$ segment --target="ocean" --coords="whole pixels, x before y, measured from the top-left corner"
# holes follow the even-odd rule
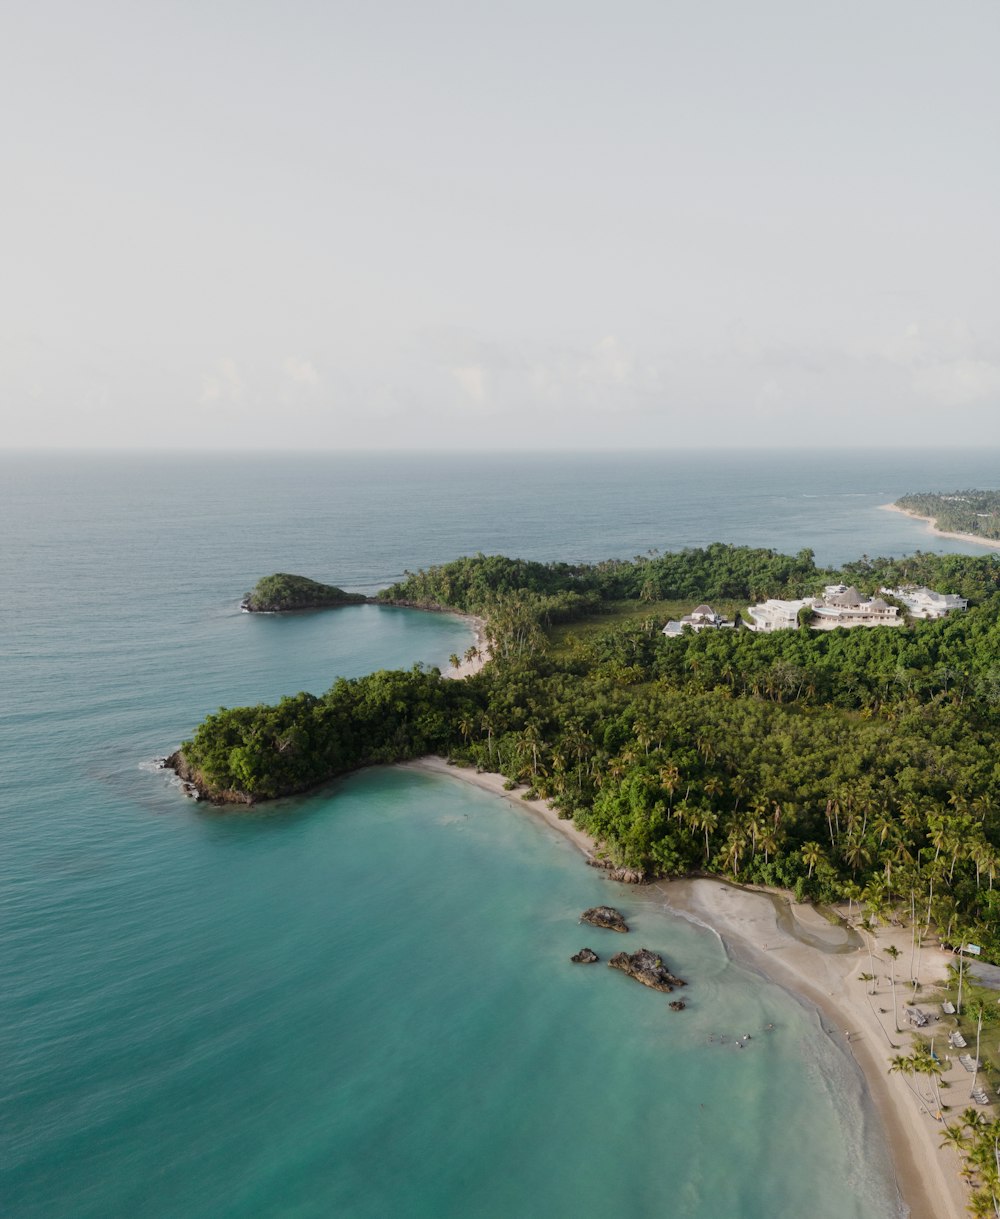
[[[995,453],[951,452],[407,455],[3,454],[0,458],[0,1063],[0,1211],[16,1219],[461,1216],[885,1219],[899,1210],[889,1159],[853,1064],[806,1006],[729,959],[714,933],[670,914],[657,893],[609,886],[557,835],[506,801],[437,776],[379,768],[254,812],[221,812],[187,801],[153,761],[174,748],[209,710],[327,688],[336,677],[420,662],[441,664],[471,641],[467,626],[453,617],[369,606],[287,617],[241,615],[237,602],[260,576],[283,569],[368,592],[418,567],[478,551],[586,561],[720,541],[815,551],[819,563],[920,549],[984,552],[970,544],[931,538],[920,523],[877,508],[908,490],[998,486]],[[569,966],[568,956],[586,943],[608,956],[612,934],[578,926],[579,911],[604,900],[623,908],[644,943],[689,981],[684,1014],[612,970]],[[754,1040],[738,1054],[733,1041],[749,1030]]]

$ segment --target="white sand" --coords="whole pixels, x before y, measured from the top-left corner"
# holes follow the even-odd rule
[[[880,509],[898,512],[921,521],[927,522],[927,532],[936,536],[958,540],[980,545],[987,548],[1000,549],[1000,539],[985,539],[974,535],[956,532],[943,531],[937,528],[935,518],[922,515],[901,508],[891,502],[890,504],[880,505]]]
[[[934,1118],[934,1104],[922,1107],[901,1075],[887,1073],[891,1056],[910,1052],[914,1038],[907,1032],[894,1032],[889,976],[892,962],[883,952],[892,943],[901,951],[896,964],[896,999],[900,1018],[909,992],[910,932],[901,926],[878,929],[871,972],[867,947],[855,953],[831,954],[814,947],[779,926],[773,895],[706,878],[660,882],[669,905],[693,914],[718,931],[729,948],[774,981],[820,1008],[833,1035],[847,1041],[867,1083],[886,1134],[902,1195],[914,1219],[959,1219],[966,1213],[967,1191],[959,1179],[960,1160],[955,1150],[939,1148],[943,1124]],[[561,820],[545,800],[523,801],[523,788],[505,792],[503,776],[450,765],[443,757],[425,757],[403,765],[408,768],[445,775],[499,795],[539,818],[573,842],[585,855],[595,856],[597,844],[570,821]],[[930,1026],[936,1035],[935,1050],[948,1069],[943,1078],[952,1085],[941,1097],[954,1115],[967,1106],[971,1078],[956,1060],[948,1062],[945,1023]],[[834,945],[846,941],[845,929],[831,924],[811,907],[790,902],[788,907],[804,933]],[[923,946],[918,970],[921,984],[929,987],[943,980],[951,957],[938,947]],[[876,994],[872,997],[860,973],[876,972]],[[919,997],[917,1003],[931,1015],[940,1010]]]
[[[446,678],[460,680],[479,672],[490,658],[490,651],[485,632],[486,624],[484,619],[474,615],[458,613],[452,615],[468,623],[473,629],[475,633],[475,646],[478,654],[473,658],[468,660],[462,659],[458,666],[452,666],[441,674]]]

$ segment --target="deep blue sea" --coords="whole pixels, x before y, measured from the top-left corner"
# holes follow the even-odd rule
[[[401,456],[113,454],[0,454],[0,1214],[16,1219],[312,1217],[791,1219],[885,1219],[898,1213],[893,1175],[854,1068],[807,1007],[730,961],[713,933],[669,915],[654,893],[610,889],[562,840],[509,803],[446,779],[395,770],[370,770],[309,796],[250,813],[218,812],[190,802],[153,765],[215,707],[271,699],[381,667],[443,662],[470,641],[466,626],[446,616],[368,607],[286,617],[240,615],[238,599],[261,575],[284,569],[368,592],[417,567],[478,551],[590,561],[718,540],[814,552],[825,564],[873,554],[977,547],[932,538],[919,523],[877,508],[908,490],[1000,486],[998,453],[939,452]],[[606,969],[573,969],[567,956],[603,934],[577,925],[580,910],[612,899],[689,986],[687,1013],[672,1016],[661,997]],[[708,1036],[758,1030],[772,1022],[777,1030],[738,1055]]]

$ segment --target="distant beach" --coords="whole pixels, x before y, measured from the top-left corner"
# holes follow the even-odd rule
[[[938,1146],[943,1125],[923,1111],[901,1075],[889,1075],[889,1058],[907,1049],[907,1033],[894,1033],[889,982],[891,963],[883,954],[891,944],[899,950],[897,1005],[901,1015],[907,989],[904,979],[911,946],[909,930],[901,927],[879,927],[874,950],[878,992],[873,1001],[860,975],[870,970],[866,947],[851,952],[845,925],[830,923],[810,905],[796,905],[784,893],[744,888],[708,877],[655,882],[670,909],[693,916],[717,931],[735,958],[819,1009],[829,1034],[850,1050],[863,1075],[881,1121],[893,1160],[899,1191],[910,1210],[910,1219],[958,1219],[966,1213],[967,1194],[959,1178],[960,1159],[953,1150]],[[523,800],[524,786],[506,791],[502,775],[449,764],[443,757],[430,756],[401,764],[405,768],[449,777],[504,797],[564,836],[589,858],[598,855],[595,841],[570,821],[561,819],[546,800]],[[924,987],[944,982],[951,957],[937,946],[923,945],[919,969]],[[959,1088],[970,1079],[957,1060],[941,1057],[947,1069],[942,1078]],[[778,917],[784,906],[791,917]],[[952,1108],[962,1108],[956,1096]]]
[[[939,537],[951,539],[978,545],[992,549],[1000,549],[1000,539],[986,539],[970,534],[956,532],[944,531],[937,528],[935,518],[918,514],[899,507],[894,503],[879,505],[882,510],[895,512],[927,523],[927,532]]]

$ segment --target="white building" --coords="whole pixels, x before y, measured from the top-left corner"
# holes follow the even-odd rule
[[[924,587],[906,586],[898,589],[881,588],[880,592],[894,597],[903,602],[912,617],[922,619],[937,619],[945,617],[950,612],[967,609],[969,600],[954,594],[942,594]]]
[[[684,627],[689,627],[696,632],[706,629],[732,628],[733,623],[726,621],[708,605],[702,604],[680,619],[670,621],[664,626],[662,633],[669,637],[677,637],[682,634]]]
[[[767,632],[784,629],[793,629],[797,627],[799,612],[806,607],[815,610],[822,602],[817,597],[798,600],[769,599],[762,603],[748,608],[746,622],[749,629],[760,632]]]
[[[832,585],[825,588],[823,601],[817,608],[810,626],[816,629],[834,629],[838,627],[870,626],[901,626],[904,622],[899,616],[898,607],[889,605],[880,597],[869,599],[862,598],[854,586]]]
[[[814,629],[834,629],[838,627],[871,626],[896,626],[904,624],[897,607],[888,605],[882,598],[864,599],[853,586],[833,585],[825,587],[823,597],[792,600],[770,599],[758,605],[749,607],[747,614],[747,624],[750,629],[761,632],[797,628],[800,610],[807,608],[811,610],[808,625]]]

